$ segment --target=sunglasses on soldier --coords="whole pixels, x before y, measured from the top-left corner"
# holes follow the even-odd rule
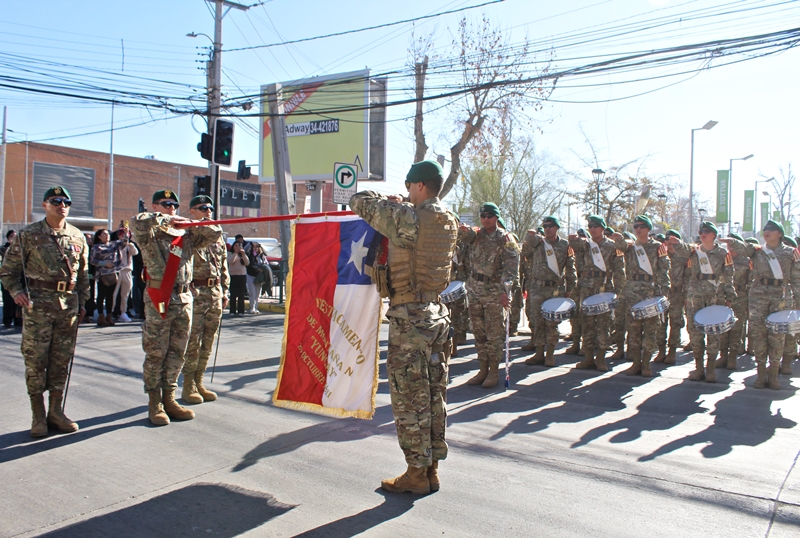
[[[635,224],[634,223],[633,228],[636,229],[648,228],[647,225],[643,224]]]
[[[193,208],[202,212],[213,211],[215,206],[206,204],[204,205],[200,205]]]
[[[602,227],[601,225],[594,223],[589,223],[588,226],[588,228],[593,228]]]
[[[71,199],[59,197],[55,197],[47,200],[50,204],[55,206],[59,206],[63,203],[65,207],[70,207],[72,203]]]
[[[162,201],[159,203],[162,207],[167,208],[173,207],[176,208],[176,209],[180,207],[179,203],[178,202],[168,201]]]
[[[492,214],[487,212],[481,212],[480,214],[480,218],[482,218],[486,219],[495,217],[496,216]]]

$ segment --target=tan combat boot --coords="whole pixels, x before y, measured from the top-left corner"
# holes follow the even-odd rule
[[[554,356],[555,345],[547,345],[546,348],[545,358],[544,362],[544,366],[548,367],[552,367],[556,366]]]
[[[193,405],[203,403],[203,398],[198,392],[194,379],[194,374],[188,374],[184,373],[183,386],[181,398],[188,404]]]
[[[482,388],[492,388],[496,386],[498,382],[498,362],[494,361],[489,361],[488,366],[488,372],[486,377],[482,384]]]
[[[757,359],[756,363],[757,373],[757,377],[753,385],[754,388],[758,389],[762,389],[766,387],[767,376],[766,359],[760,360]]]
[[[605,362],[605,353],[606,353],[604,348],[597,348],[595,352],[594,360],[595,366],[599,372],[607,372],[609,369]]]
[[[36,438],[48,436],[48,428],[43,394],[36,394],[34,395],[30,395],[30,399],[33,417],[30,435]]]
[[[429,494],[431,490],[426,468],[420,468],[409,465],[407,470],[398,477],[381,480],[381,488],[389,492],[402,493],[410,493],[420,495],[424,495]]]
[[[663,363],[666,359],[666,342],[659,342],[658,345],[659,352],[652,362],[657,363]]]
[[[727,368],[729,354],[728,350],[723,349],[720,350],[720,354],[719,358],[715,362],[715,368]]]
[[[780,374],[785,375],[792,376],[792,370],[791,365],[794,357],[783,356],[782,361],[781,360]]]
[[[195,416],[194,411],[184,408],[177,403],[175,399],[175,389],[162,389],[162,399],[164,410],[170,419],[179,420],[192,420]]]
[[[668,365],[675,364],[676,360],[676,356],[677,348],[674,346],[670,346],[667,354],[664,360],[664,364]]]
[[[707,359],[706,364],[705,381],[708,383],[716,383],[716,373],[717,359],[715,355],[709,355]],[[727,365],[727,358],[725,362]]]
[[[702,381],[705,377],[705,373],[704,369],[703,358],[695,356],[695,364],[696,368],[689,374],[689,379],[693,381]]]
[[[632,376],[641,373],[641,352],[637,350],[631,350],[629,347],[629,359],[632,355],[632,360],[633,362],[631,366],[623,372],[626,375]]]
[[[544,352],[544,346],[538,346],[536,349],[536,353],[531,357],[525,360],[524,363],[530,365],[542,365],[545,363]]]
[[[524,351],[532,351],[536,349],[536,345],[532,336],[529,342],[523,345],[520,349]]]
[[[594,357],[594,348],[584,348],[585,355],[583,360],[576,364],[575,369],[592,369],[596,368]]]
[[[625,358],[624,349],[624,338],[621,342],[617,342],[615,351],[609,358],[609,360],[620,360]]]
[[[486,379],[488,372],[488,361],[485,359],[479,359],[479,370],[477,374],[466,382],[469,385],[478,385],[482,383]]]
[[[692,347],[692,342],[690,341],[683,347],[683,351],[687,352],[691,352],[693,348]]]
[[[48,425],[54,426],[60,431],[66,433],[76,432],[79,428],[78,424],[66,417],[62,410],[63,391],[57,391],[51,390],[49,393],[49,407],[47,417],[47,421]]]
[[[768,377],[768,387],[773,390],[779,390],[781,387],[779,377],[780,361],[770,359],[769,366],[767,371]]]
[[[645,351],[642,356],[641,363],[641,377],[652,377],[652,372],[650,364],[651,362],[652,352],[648,351]]]
[[[427,476],[430,486],[430,492],[437,492],[440,488],[440,483],[438,471],[438,460],[432,460],[432,464],[427,470]]]
[[[170,422],[169,418],[165,412],[162,404],[161,395],[161,389],[155,389],[147,392],[149,396],[148,417],[152,424],[157,426],[168,425]]]
[[[580,342],[580,338],[576,338],[571,341],[573,342],[570,347],[567,348],[564,352],[564,354],[571,355],[578,355],[581,349]]]
[[[217,400],[217,394],[212,391],[207,389],[204,385],[204,370],[197,370],[195,373],[195,383],[197,390],[204,401],[208,402]]]

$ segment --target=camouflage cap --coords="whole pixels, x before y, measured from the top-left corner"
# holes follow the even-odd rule
[[[443,179],[443,170],[441,166],[438,162],[431,160],[425,160],[413,164],[406,176],[406,181],[410,183],[416,183],[436,179]]]
[[[168,190],[159,190],[154,193],[152,200],[153,203],[157,203],[159,200],[168,199],[174,200],[176,202],[180,203],[179,199],[177,195],[174,191]]]
[[[213,200],[209,196],[205,195],[199,195],[192,198],[189,204],[190,208],[198,205],[205,204],[209,204],[213,205]]]
[[[43,201],[45,201],[52,197],[61,196],[66,198],[71,199],[71,197],[67,189],[61,186],[53,186],[46,190],[43,197]]]
[[[646,225],[650,231],[653,229],[653,225],[651,219],[645,215],[637,215],[634,219],[634,224],[638,222],[640,222]]]

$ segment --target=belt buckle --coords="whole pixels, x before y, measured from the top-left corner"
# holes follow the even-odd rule
[[[67,288],[67,282],[65,281],[58,281],[57,284],[56,290],[59,292],[65,292]]]
[[[212,287],[215,285],[216,281],[216,279],[214,278],[208,278],[207,281],[207,285],[208,287]]]

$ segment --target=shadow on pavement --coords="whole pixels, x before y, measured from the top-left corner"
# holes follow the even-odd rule
[[[211,535],[219,537],[233,537],[256,528],[270,520],[287,512],[296,506],[277,502],[272,495],[225,484],[198,483],[156,497],[142,503],[84,521],[41,535],[48,537],[68,537],[97,538],[111,536],[124,536],[130,538],[165,536],[181,537],[186,536]]]
[[[320,526],[295,536],[295,538],[310,538],[317,537],[332,538],[356,536],[392,519],[396,518],[409,511],[413,506],[415,500],[419,498],[410,494],[396,494],[386,493],[380,488],[375,491],[384,497],[384,502],[379,505],[350,516]]]

